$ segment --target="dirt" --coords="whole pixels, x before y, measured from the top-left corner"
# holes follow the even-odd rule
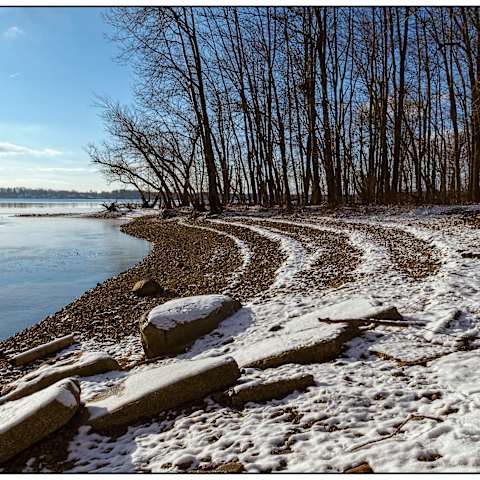
[[[271,240],[251,230],[247,227],[206,222],[204,225],[219,231],[228,233],[235,236],[246,243],[251,252],[251,260],[246,270],[241,277],[241,283],[235,290],[235,295],[240,301],[251,298],[269,289],[275,280],[275,273],[281,266],[285,258],[284,254],[280,251],[280,242]]]
[[[440,270],[440,254],[435,247],[423,240],[416,237],[412,234],[394,226],[390,227],[368,224],[352,222],[346,222],[342,220],[332,218],[331,220],[322,220],[324,224],[332,226],[337,226],[353,231],[360,231],[366,233],[377,243],[386,249],[393,264],[398,270],[415,280],[421,280],[431,275],[435,275]]]
[[[355,273],[355,269],[361,264],[361,252],[351,245],[346,235],[308,227],[257,219],[253,220],[247,219],[245,223],[256,225],[266,228],[276,230],[300,242],[309,254],[320,252],[309,269],[301,272],[297,275],[299,282],[298,287],[305,291],[313,291],[328,288],[337,288],[349,282],[360,279],[360,275]]]

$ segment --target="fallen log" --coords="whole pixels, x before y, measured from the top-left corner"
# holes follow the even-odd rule
[[[74,343],[75,339],[73,334],[72,334],[59,338],[45,344],[36,347],[26,351],[14,356],[8,361],[15,366],[19,366],[24,365],[30,363],[39,358],[50,354],[55,353],[69,346]]]

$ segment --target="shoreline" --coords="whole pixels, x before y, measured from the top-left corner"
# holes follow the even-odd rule
[[[125,213],[96,212],[92,213],[33,214],[24,216],[41,217],[57,216],[64,217],[108,219],[113,218],[126,220],[119,227],[122,232],[152,243],[150,253],[130,268],[99,283],[49,316],[5,339],[0,341],[0,386],[25,373],[12,367],[8,361],[7,357],[70,333],[75,333],[81,342],[93,339],[101,345],[107,345],[138,333],[137,321],[144,312],[159,304],[176,297],[220,292],[228,287],[227,281],[230,273],[239,268],[241,261],[239,249],[232,239],[213,232],[180,223],[173,219],[162,219],[159,210],[137,210],[132,218]],[[321,213],[327,216],[348,216],[355,213],[361,216],[372,210],[385,211],[388,207],[366,207],[360,208],[344,207],[337,213],[320,206],[296,210],[288,213],[277,208],[250,207],[239,209],[229,209],[224,212],[230,218],[240,215],[263,217],[277,216],[291,217],[298,213]],[[137,297],[130,291],[137,281],[149,277],[155,278],[165,289],[165,294],[157,297]],[[175,218],[188,217],[188,209],[174,209]],[[446,208],[439,207],[441,215],[449,216],[449,210],[457,210],[459,206],[450,206]],[[459,209],[466,213],[478,210],[470,205],[462,205]],[[225,251],[223,256],[213,255],[217,251]],[[437,206],[426,206],[420,208],[437,208]],[[418,210],[410,207],[402,210]]]
[[[100,346],[119,342],[124,338],[138,333],[138,320],[142,314],[157,305],[175,297],[217,292],[227,288],[228,273],[239,267],[241,261],[238,250],[233,240],[218,236],[214,233],[183,225],[151,215],[132,218],[118,227],[124,233],[150,242],[152,246],[149,254],[127,270],[107,279],[86,291],[80,296],[51,315],[5,339],[0,341],[0,387],[24,374],[26,370],[13,367],[6,358],[59,337],[73,333],[80,342],[93,341]],[[139,280],[152,277],[166,290],[160,297],[138,297],[131,292],[133,285]],[[223,255],[217,256],[211,261],[212,252],[223,251]]]

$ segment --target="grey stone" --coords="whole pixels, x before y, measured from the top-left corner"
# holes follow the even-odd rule
[[[136,282],[132,290],[135,295],[144,297],[145,296],[158,296],[165,292],[164,290],[156,280],[150,278],[148,279],[144,279]]]
[[[156,307],[148,313],[142,316],[139,326],[142,344],[147,358],[155,358],[160,356],[176,354],[182,352],[197,339],[213,330],[225,319],[241,308],[239,302],[225,295],[203,295],[174,299]]]
[[[51,385],[62,379],[75,376],[88,376],[97,374],[112,370],[121,369],[116,360],[107,354],[100,352],[85,352],[68,359],[63,360],[51,365],[45,365],[29,373],[23,377],[2,389],[2,397],[0,397],[0,404],[30,395]]]
[[[219,403],[237,408],[242,408],[248,402],[255,402],[259,403],[282,398],[294,391],[304,391],[306,388],[315,384],[313,376],[309,374],[303,374],[289,377],[263,381],[256,381],[248,382],[231,387],[228,391],[220,393],[214,397]]]
[[[11,358],[10,361],[13,365],[18,366],[30,363],[39,358],[50,354],[55,353],[71,345],[75,341],[73,334],[70,334],[47,343],[36,347],[29,350],[21,353]]]
[[[318,328],[309,328],[305,330],[297,331],[282,330],[278,335],[253,344],[233,355],[241,368],[258,368],[263,369],[275,367],[288,363],[305,364],[326,362],[334,359],[340,355],[343,350],[343,345],[361,332],[355,324],[337,323],[332,324],[322,323],[315,319],[318,324]],[[300,324],[302,319],[297,319]]]
[[[66,424],[76,412],[80,403],[80,387],[74,379],[65,379],[52,385],[45,389],[24,398],[10,402],[0,406],[0,463],[7,461],[19,453]]]
[[[198,400],[212,393],[220,391],[234,384],[240,375],[237,363],[230,357],[217,357],[199,360],[178,362],[167,366],[149,369],[138,373],[129,375],[124,382],[110,391],[103,394],[99,400],[94,399],[86,405],[87,412],[86,423],[97,429],[103,429],[116,426],[130,424],[143,418],[150,417],[164,411],[171,410],[193,401]]]

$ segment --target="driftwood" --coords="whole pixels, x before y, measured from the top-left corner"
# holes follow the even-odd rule
[[[419,421],[429,419],[438,422],[443,422],[442,418],[435,417],[424,415],[411,415],[404,421],[390,434],[377,439],[373,440],[367,442],[352,448],[346,453],[352,453],[366,446],[385,440],[389,439],[400,433],[402,429],[405,425],[411,421]]]
[[[383,320],[371,318],[349,319],[336,319],[322,318],[318,318],[319,322],[330,323],[341,323],[354,324],[358,326],[366,326],[371,324],[388,326],[397,327],[406,327],[414,325],[410,322],[401,321],[397,320]]]
[[[38,346],[27,351],[14,356],[9,360],[14,366],[18,366],[23,365],[30,363],[39,358],[56,352],[65,348],[71,345],[75,341],[73,333],[72,334],[59,338],[45,344]]]
[[[128,202],[124,203],[119,203],[115,201],[114,202],[108,203],[104,203],[100,204],[106,209],[106,211],[113,213],[117,212],[121,209],[133,210],[140,207],[140,204],[136,203],[132,203]]]
[[[113,202],[109,204],[107,203],[102,203],[102,206],[109,212],[116,212],[118,211],[118,207],[116,202]]]

